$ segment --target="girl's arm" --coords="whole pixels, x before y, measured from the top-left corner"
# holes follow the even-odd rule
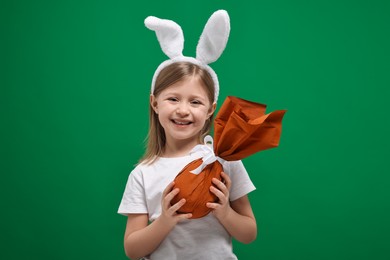
[[[158,218],[149,225],[148,224],[148,214],[130,214],[128,217],[124,240],[125,251],[127,256],[132,259],[138,259],[144,256],[151,254],[179,221],[190,218],[192,214],[177,214],[176,211],[185,204],[185,198],[173,205],[170,204],[172,199],[179,193],[179,189],[171,190],[174,184],[172,181],[163,192],[162,207],[162,213]]]
[[[249,243],[255,240],[257,235],[257,227],[255,218],[247,195],[246,195],[229,203],[229,192],[231,185],[231,181],[228,175],[222,172],[221,175],[225,182],[225,184],[217,179],[213,178],[213,182],[217,187],[211,186],[210,191],[214,193],[219,199],[218,203],[207,203],[207,207],[213,209],[213,212],[216,217],[229,233],[233,237],[237,240],[243,243]]]

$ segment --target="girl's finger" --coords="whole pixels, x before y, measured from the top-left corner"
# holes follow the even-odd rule
[[[210,189],[210,191],[216,195],[221,202],[222,203],[224,203],[226,201],[226,197],[224,193],[220,190],[216,188],[213,186],[211,186]]]
[[[193,216],[192,215],[191,213],[186,213],[188,214],[178,214],[177,217],[179,220],[188,219],[189,219]]]
[[[162,201],[163,207],[164,209],[168,209],[171,205],[171,202],[174,197],[179,193],[179,190],[180,189],[176,188],[172,190],[164,197],[163,198],[163,203]]]
[[[212,181],[218,188],[221,191],[227,196],[229,191],[228,190],[228,189],[224,183],[216,178],[213,178]]]
[[[179,193],[179,188],[176,188],[174,189],[167,194],[164,199],[166,202],[170,203],[173,198]]]
[[[206,203],[206,206],[211,209],[215,209],[219,207],[220,205],[217,203]]]
[[[186,201],[184,198],[182,199],[178,202],[170,207],[169,210],[171,214],[172,212],[172,214],[179,210],[185,203]]]
[[[229,174],[228,176],[225,172],[221,172],[221,175],[224,180],[226,186],[229,191],[231,187],[231,180],[229,176]]]
[[[172,189],[175,183],[173,182],[172,182],[168,184],[166,188],[165,188],[163,192],[163,197],[162,195],[163,199]]]

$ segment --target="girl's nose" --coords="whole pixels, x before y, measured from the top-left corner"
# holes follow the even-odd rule
[[[189,114],[189,109],[188,105],[183,102],[179,104],[177,108],[176,113],[182,116],[185,116]]]

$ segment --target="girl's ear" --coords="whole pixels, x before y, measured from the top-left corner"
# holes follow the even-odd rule
[[[156,98],[152,93],[150,96],[150,104],[152,108],[155,112],[157,115],[158,113],[157,102]]]
[[[210,108],[208,114],[208,118],[210,118],[212,116],[216,109],[216,102],[214,102]]]

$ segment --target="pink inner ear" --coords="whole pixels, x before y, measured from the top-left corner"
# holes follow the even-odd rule
[[[209,64],[215,61],[220,57],[226,46],[230,31],[230,21],[227,12],[223,10],[218,11],[214,12],[207,22],[200,38],[197,48],[197,59],[201,60],[204,64]]]

